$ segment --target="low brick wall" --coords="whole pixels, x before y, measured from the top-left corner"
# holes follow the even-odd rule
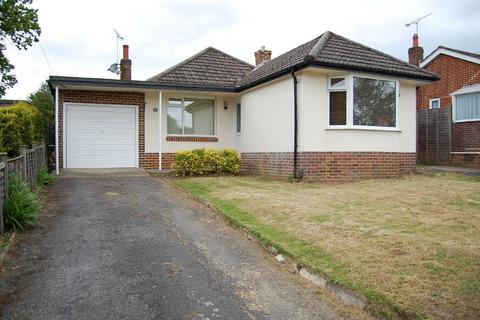
[[[471,121],[469,122],[460,122],[452,124],[452,152],[463,152],[467,151],[472,148],[480,148],[480,121]]]
[[[303,172],[304,180],[312,181],[342,182],[368,178],[381,178],[398,177],[410,173],[414,170],[416,161],[416,153],[377,152],[300,152],[298,155],[298,169]],[[292,176],[293,168],[293,153],[241,153],[241,160],[242,171],[247,173],[258,174],[281,177],[287,177]]]
[[[454,166],[472,167],[476,168],[480,168],[480,152],[453,152],[451,155],[451,165]]]

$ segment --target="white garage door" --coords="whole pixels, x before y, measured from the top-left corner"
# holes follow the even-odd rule
[[[66,168],[110,168],[137,167],[137,118],[136,108],[131,106],[90,105],[73,104],[67,104],[65,112],[65,142],[66,146],[65,150]]]

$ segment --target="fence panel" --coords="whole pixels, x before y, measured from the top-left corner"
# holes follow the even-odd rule
[[[436,164],[448,164],[450,161],[451,139],[451,110],[450,106],[445,108],[433,109],[423,109],[417,111],[417,159],[419,163]]]
[[[31,190],[35,190],[38,172],[41,167],[46,164],[46,155],[45,144],[38,146],[34,146],[29,150],[24,150],[22,155],[12,159],[6,159],[6,153],[0,153],[0,234],[3,234],[4,229],[3,206],[8,186],[8,177],[13,174],[17,176],[28,184]]]

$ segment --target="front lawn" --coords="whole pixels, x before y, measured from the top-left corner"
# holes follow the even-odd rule
[[[363,181],[338,185],[295,183],[258,177],[211,177],[174,179],[174,184],[209,201],[235,224],[242,225],[263,240],[272,244],[301,263],[346,287],[352,288],[364,295],[372,312],[387,318],[394,318],[471,319],[480,317],[480,179],[447,174],[438,174],[429,176],[412,176],[399,179]]]

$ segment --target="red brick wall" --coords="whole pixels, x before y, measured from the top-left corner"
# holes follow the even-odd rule
[[[473,121],[469,122],[461,122],[452,124],[452,152],[463,152],[467,151],[472,148],[480,148],[480,121]]]
[[[472,153],[474,152],[470,153],[452,153],[451,156],[451,165],[457,166],[461,166],[470,167],[480,168],[480,152]]]
[[[144,93],[132,92],[104,91],[80,90],[59,90],[59,164],[60,168],[63,168],[63,104],[67,102],[101,104],[133,105],[138,106],[139,122],[139,167],[147,169],[158,169],[158,153],[145,153],[144,136],[145,98]]]
[[[305,181],[312,181],[342,182],[365,178],[377,178],[398,177],[412,172],[415,167],[416,157],[415,153],[375,152],[300,152],[298,155],[298,168],[303,170]],[[293,166],[293,153],[241,153],[241,159],[242,171],[252,173],[283,177],[292,176]]]
[[[480,83],[480,64],[477,64],[449,56],[442,54],[440,55],[423,68],[438,74],[441,79],[431,84],[422,86],[417,91],[417,109],[424,109],[429,107],[429,99],[439,98],[441,99],[440,106],[451,106],[452,102],[449,94],[459,89],[468,83],[469,84],[476,84]]]

